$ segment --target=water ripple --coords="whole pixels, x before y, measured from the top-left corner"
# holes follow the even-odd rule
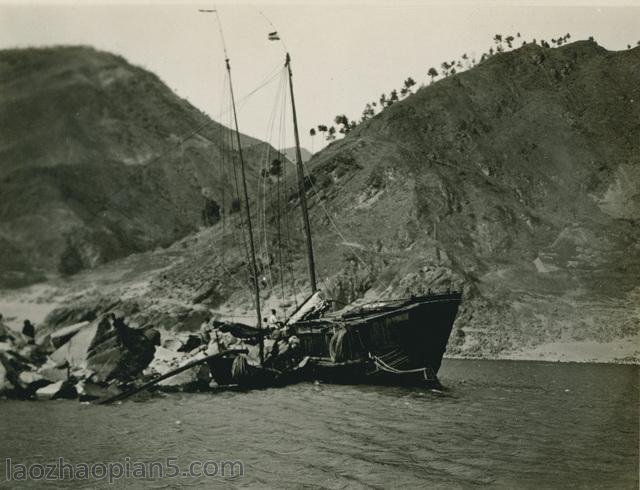
[[[243,460],[246,475],[232,479],[188,478],[126,482],[158,488],[192,487],[197,488],[388,488],[430,486],[441,488],[497,487],[638,488],[638,367],[450,360],[443,365],[442,380],[450,388],[445,396],[436,396],[426,390],[391,387],[349,386],[306,383],[285,388],[238,393],[200,394],[174,394],[113,406],[87,406],[72,402],[35,403],[0,401],[2,438],[0,455],[21,463],[53,461],[62,456],[68,462],[122,461],[126,458],[148,461],[176,456],[184,467],[191,460]],[[80,482],[81,487],[109,486],[104,482]],[[58,486],[67,487],[79,482],[56,482]]]

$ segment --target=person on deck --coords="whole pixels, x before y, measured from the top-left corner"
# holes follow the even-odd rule
[[[294,334],[289,337],[288,341],[290,356],[290,361],[292,365],[298,364],[302,360],[301,347],[301,342],[299,338]]]
[[[200,336],[204,345],[206,345],[210,343],[212,336],[211,337],[212,328],[209,321],[208,321],[201,323],[200,330]]]
[[[278,319],[277,314],[275,309],[271,309],[271,313],[268,320],[268,324],[271,329],[277,329],[281,327],[282,326],[282,322]]]
[[[34,343],[35,335],[35,328],[33,324],[27,319],[25,319],[23,323],[22,334],[26,337],[29,344],[33,344]]]
[[[124,315],[118,313],[118,315],[111,313],[110,316],[111,323],[116,333],[117,342],[119,346],[123,348],[127,346],[128,335],[128,328],[124,321]]]
[[[278,330],[274,330],[269,333],[269,338],[273,340],[273,344],[266,354],[265,362],[264,363],[265,367],[275,368],[278,363],[279,356],[280,352],[280,348],[282,344],[282,333]]]

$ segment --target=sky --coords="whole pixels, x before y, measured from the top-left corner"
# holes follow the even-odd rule
[[[411,75],[419,84],[427,81],[427,70],[445,60],[458,59],[463,52],[478,57],[490,47],[495,33],[510,34],[521,33],[523,39],[550,39],[570,32],[574,40],[592,37],[609,50],[622,50],[640,40],[640,1],[504,1],[377,1],[297,1],[267,0],[250,2],[216,1],[231,64],[236,99],[242,99],[284,64],[283,44],[267,40],[267,32],[277,29],[291,54],[298,116],[303,147],[317,151],[324,143],[309,136],[309,129],[320,124],[330,124],[337,113],[344,113],[353,119],[358,119],[366,103],[378,99],[381,93],[400,88],[405,78]],[[226,122],[229,117],[220,115],[224,97],[224,55],[215,15],[198,13],[198,8],[212,8],[212,3],[149,1],[21,1],[0,0],[0,49],[17,47],[77,44],[89,45],[124,56],[129,62],[155,72],[177,94],[216,119]],[[288,146],[293,144],[291,127],[285,131],[285,140],[270,130],[280,79],[277,75],[271,82],[240,104],[238,116],[241,131],[257,138]]]

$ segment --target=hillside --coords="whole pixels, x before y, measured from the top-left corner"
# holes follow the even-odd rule
[[[463,73],[436,82],[388,108],[315,155],[309,163],[308,197],[321,285],[330,296],[343,303],[404,296],[424,291],[463,288],[465,298],[449,346],[448,355],[627,361],[640,358],[637,345],[640,328],[640,124],[640,48],[610,53],[593,42],[581,41],[554,49],[531,45],[496,56]],[[148,322],[171,328],[198,323],[212,309],[253,320],[243,256],[228,235],[224,249],[219,225],[182,240],[165,251],[136,255],[102,270],[102,275],[81,275],[76,282],[47,293],[49,302],[72,297],[68,305],[49,318],[50,327],[117,303],[144,324]],[[300,227],[291,230],[295,250],[285,255],[285,298],[277,281],[280,274],[274,236],[275,219],[267,222],[259,249],[266,307],[292,308],[308,288]],[[289,213],[293,223],[299,223],[294,187],[290,181]],[[606,356],[589,353],[592,346],[604,346]],[[588,352],[565,357],[568,347]]]
[[[37,49],[0,50],[0,245],[3,251],[0,261],[0,287],[30,283],[60,270],[71,272],[133,253],[168,245],[199,228],[207,197],[221,204],[221,191],[231,185],[230,173],[221,174],[220,160],[229,132],[175,94],[152,73],[129,64],[123,58],[86,47],[56,47]],[[265,144],[245,136],[249,168],[256,168]],[[199,134],[181,144],[182,137],[201,127]]]
[[[464,286],[467,300],[451,350],[469,353],[494,354],[547,342],[606,342],[616,337],[637,338],[640,328],[640,98],[640,48],[611,54],[593,42],[578,42],[553,50],[531,45],[493,58],[476,68],[437,83],[389,109],[325,151],[314,162],[314,175],[324,180],[334,213],[354,201],[359,204],[339,216],[340,228],[350,230],[350,239],[363,243],[375,262],[381,253],[392,254],[399,270],[385,266],[378,277],[388,294],[403,295],[430,287]],[[325,177],[346,168],[348,177],[338,190]]]
[[[295,162],[296,160],[296,151],[295,147],[291,147],[284,150],[285,155],[290,161]],[[313,155],[310,151],[305,148],[301,148],[301,153],[302,161],[306,163],[310,160]]]

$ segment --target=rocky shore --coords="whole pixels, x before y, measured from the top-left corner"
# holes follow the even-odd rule
[[[0,323],[0,397],[21,399],[50,400],[61,398],[89,401],[110,398],[135,388],[180,367],[229,348],[246,350],[248,362],[257,362],[259,354],[257,342],[243,337],[236,324],[204,319],[198,326],[196,333],[160,330],[150,323],[141,324],[134,314],[127,315],[124,311],[108,307],[99,313],[62,308],[53,310],[33,339]],[[207,365],[202,363],[160,382],[155,389],[170,391],[197,391],[217,386]],[[274,341],[266,338],[265,345],[270,349]]]
[[[48,297],[41,288],[32,288],[30,295],[23,292],[0,304],[3,311],[11,313],[0,326],[0,397],[43,400],[67,398],[89,401],[113,397],[133,389],[189,363],[218,353],[222,349],[246,349],[249,362],[257,363],[259,355],[257,341],[244,335],[233,320],[224,321],[212,310],[201,305],[169,304],[159,305],[141,298],[117,299],[113,296],[105,296],[98,300],[91,295],[83,301],[61,301],[67,297]],[[473,331],[458,339],[459,326],[452,334],[446,356],[453,358],[523,360],[637,364],[640,357],[638,336],[614,338],[606,342],[568,339],[503,350],[498,352],[460,348],[460,341],[469,344]],[[159,383],[152,389],[167,391],[191,391],[206,390],[217,386],[206,363],[188,369]],[[32,339],[18,331],[19,316],[27,314],[36,322],[36,337]],[[268,353],[275,340],[265,339],[265,348]],[[464,311],[459,320],[464,322],[466,315]]]

